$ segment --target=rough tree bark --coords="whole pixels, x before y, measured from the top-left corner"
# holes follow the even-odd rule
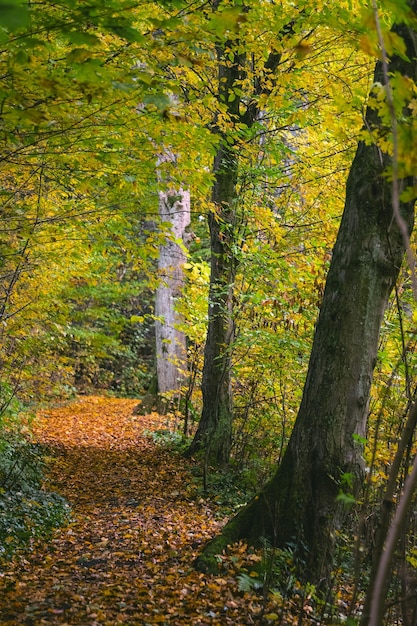
[[[336,499],[344,477],[348,476],[355,494],[363,479],[363,465],[358,438],[365,434],[370,389],[377,352],[380,327],[389,296],[397,278],[405,250],[405,243],[393,215],[390,184],[385,174],[392,160],[376,146],[360,142],[347,181],[345,207],[329,271],[313,344],[302,400],[294,428],[282,462],[271,480],[255,498],[226,525],[221,534],[208,543],[196,564],[200,569],[215,569],[217,564],[214,555],[221,553],[226,545],[243,538],[255,543],[267,536],[276,547],[292,542],[304,550],[306,578],[318,584],[325,579],[332,561],[334,530],[340,526],[346,515],[345,507]],[[391,61],[389,70],[415,76],[414,64],[395,56]],[[414,217],[414,202],[401,204],[402,215],[411,233]],[[374,110],[367,109],[365,126],[381,128],[381,123]],[[376,69],[375,80],[383,83],[379,62]],[[407,46],[413,60],[415,53],[408,36]],[[407,186],[410,181],[403,180],[401,186]]]
[[[232,439],[232,425],[231,348],[234,336],[233,309],[232,303],[235,272],[235,262],[229,252],[235,214],[237,172],[236,160],[232,150],[223,145],[217,152],[214,166],[215,174],[215,183],[212,195],[212,199],[218,211],[212,211],[209,215],[209,223],[211,247],[211,271],[209,297],[208,329],[204,353],[204,361],[202,383],[203,407],[199,425],[188,452],[190,456],[203,448],[209,457],[221,464],[229,461]],[[225,224],[231,229],[228,233]]]
[[[236,259],[232,249],[236,217],[238,161],[232,133],[228,137],[215,126],[212,131],[222,136],[213,164],[214,181],[212,192],[213,209],[209,214],[211,257],[208,321],[208,331],[205,345],[202,383],[203,407],[199,425],[188,452],[189,456],[201,450],[213,461],[222,464],[229,461],[232,439],[232,422],[231,351],[234,335],[233,312],[233,294],[236,265]],[[220,103],[226,103],[229,118],[235,122],[240,120],[239,106],[240,99],[231,97],[241,73],[242,57],[236,53],[234,60],[230,62],[234,42],[229,41],[217,48],[218,66],[218,98]],[[229,50],[229,58],[225,58],[225,50]]]
[[[237,52],[240,46],[238,40],[229,40],[217,46],[218,72],[218,103],[226,107],[230,125],[230,131],[221,130],[213,123],[213,132],[219,134],[221,138],[213,166],[214,182],[212,193],[213,210],[209,215],[211,254],[211,270],[209,300],[208,329],[205,347],[202,383],[203,408],[197,431],[187,453],[191,455],[204,449],[207,459],[223,465],[229,461],[232,439],[233,405],[231,378],[231,355],[234,337],[233,306],[234,283],[237,266],[237,260],[233,248],[235,244],[238,191],[239,150],[236,140],[238,133],[237,128],[252,128],[259,115],[256,96],[269,92],[274,81],[273,75],[281,58],[279,54],[271,53],[264,64],[263,76],[270,83],[266,89],[258,75],[254,81],[252,94],[245,94],[245,99],[241,95],[241,83],[248,73],[246,54]],[[218,8],[219,0],[214,0],[213,9]],[[291,32],[291,25],[286,28],[287,35]]]

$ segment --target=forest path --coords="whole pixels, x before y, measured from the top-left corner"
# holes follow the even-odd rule
[[[50,542],[34,545],[30,553],[15,559],[0,578],[0,625],[24,624],[36,626],[46,624],[101,626],[164,624],[194,624],[198,625],[253,624],[261,609],[259,597],[238,592],[236,576],[231,573],[216,577],[199,574],[192,569],[192,562],[201,544],[218,530],[220,525],[207,501],[198,496],[187,463],[175,455],[156,446],[145,432],[166,427],[166,419],[154,413],[144,417],[131,414],[137,401],[89,396],[63,407],[42,412],[36,430],[37,440],[50,446],[53,456],[48,475],[48,489],[58,491],[70,502],[73,513],[71,523],[56,532]]]

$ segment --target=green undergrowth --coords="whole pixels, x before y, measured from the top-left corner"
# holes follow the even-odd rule
[[[45,491],[42,486],[43,477],[47,462],[47,451],[41,446],[32,442],[27,420],[21,417],[21,406],[13,399],[5,407],[0,417],[0,564],[10,559],[17,550],[28,548],[34,539],[49,536],[52,530],[60,526],[69,518],[70,510],[66,501],[58,494]]]
[[[220,509],[222,515],[229,516],[235,513],[250,500],[255,493],[253,486],[245,474],[232,467],[218,468],[208,468],[204,477],[204,469],[197,465],[193,469],[194,478],[199,488],[200,494],[214,502]]]
[[[181,454],[185,451],[189,444],[189,440],[181,433],[177,431],[173,431],[167,428],[162,428],[155,431],[147,430],[144,431],[144,435],[152,440],[157,446],[171,451],[176,453]]]
[[[256,493],[260,486],[259,481],[255,480],[255,472],[248,468],[243,468],[232,462],[228,465],[223,467],[207,466],[203,454],[197,454],[190,466],[190,470],[195,488],[196,495],[212,501],[218,508],[222,516],[227,516],[234,513],[247,502]],[[165,428],[154,431],[145,431],[145,435],[149,437],[157,446],[168,450],[174,454],[183,455],[187,450],[191,442],[190,438],[186,437],[180,432]]]

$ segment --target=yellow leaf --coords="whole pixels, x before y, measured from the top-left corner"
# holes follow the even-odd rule
[[[373,56],[379,58],[379,54],[378,51],[376,44],[369,36],[364,34],[359,40],[359,46],[362,51],[371,56]]]

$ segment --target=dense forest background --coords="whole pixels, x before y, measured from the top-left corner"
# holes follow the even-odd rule
[[[171,429],[164,436],[199,459],[204,490],[217,494],[227,483],[231,502],[237,508],[265,485],[283,458],[302,399],[314,335],[345,202],[347,181],[359,142],[384,154],[384,180],[392,193],[392,221],[415,199],[417,75],[400,24],[416,42],[415,4],[404,0],[371,2],[361,0],[246,3],[240,0],[135,2],[124,0],[40,3],[0,0],[0,366],[0,539],[15,534],[1,549],[5,555],[32,532],[15,511],[25,508],[23,492],[37,493],[43,523],[55,525],[67,509],[59,497],[39,489],[41,456],[30,438],[30,418],[41,406],[62,403],[78,395],[100,393],[138,399],[138,406],[168,414]],[[389,501],[396,502],[415,455],[416,334],[414,244],[411,227],[402,231],[406,253],[383,317],[367,413],[366,432],[353,433],[364,459],[366,479],[358,492],[352,473],[343,471],[336,487],[338,506],[351,516],[339,540],[352,555],[351,572],[362,558],[369,565],[384,492],[394,482]],[[401,592],[407,596],[416,565],[415,502],[408,507],[397,561]],[[181,358],[166,356],[177,374],[177,383],[158,394],[158,363],[177,340],[182,346]],[[160,263],[168,255],[177,271],[170,314],[157,308],[158,289],[170,287],[169,265]],[[165,207],[183,209],[189,193],[190,223],[179,236]],[[175,339],[154,339],[166,315],[174,315]],[[394,69],[395,59],[409,63],[411,74]],[[206,348],[213,333],[217,334],[217,354]],[[219,447],[211,420],[222,425]],[[374,73],[376,62],[382,65],[380,82]],[[211,401],[221,397],[215,413]],[[354,304],[361,294],[351,293]]]

